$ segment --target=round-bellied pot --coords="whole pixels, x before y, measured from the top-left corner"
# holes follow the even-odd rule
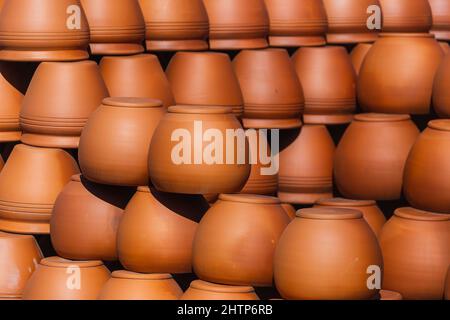
[[[174,98],[167,78],[156,56],[147,54],[140,54],[140,55],[113,57],[103,57],[100,63],[100,70],[111,97],[136,97],[149,98],[161,100],[166,108],[175,104]]]
[[[388,290],[380,290],[380,300],[385,301],[396,301],[403,300],[403,298],[401,294],[397,292]]]
[[[230,59],[227,54],[222,53],[204,52],[199,53],[189,52],[177,52],[171,60],[166,70],[167,77],[171,86],[176,101],[178,105],[208,106],[223,106],[232,107],[234,113],[238,116],[242,115],[243,109],[243,99],[238,80],[234,72]]]
[[[265,5],[264,0],[248,0],[244,1],[238,0],[203,0],[208,14],[210,26],[209,37],[210,48],[213,50],[227,50],[258,49],[268,47],[267,37],[269,33],[269,16]]]
[[[144,273],[158,273],[162,272],[179,273],[192,273],[192,246],[198,223],[203,215],[210,208],[205,199],[200,195],[185,195],[159,192],[147,187],[139,187],[137,192],[127,206],[118,230],[118,255],[123,266],[128,270]]]
[[[285,211],[288,216],[291,220],[295,219],[296,215],[296,210],[293,205],[286,203],[282,203],[281,205]]]
[[[383,254],[384,262],[384,272],[383,289],[398,291],[406,300],[417,299],[442,299],[444,294],[446,274],[450,263],[450,215],[433,213],[410,208],[401,208],[396,210],[394,215],[384,226],[379,239]]]
[[[155,130],[166,111],[161,101],[147,98],[132,98],[120,97],[118,98],[105,98],[99,108],[91,115],[82,133],[78,154],[82,172],[86,179],[99,183],[124,186],[136,186],[145,185],[149,183],[148,164],[148,155],[150,143]]]
[[[278,196],[282,202],[297,204],[313,204],[319,199],[333,197],[333,161],[335,150],[335,145],[326,127],[319,125],[304,125],[299,134],[298,131],[287,134],[283,138],[289,145],[281,150],[279,159],[280,163],[278,186]]]
[[[274,262],[274,276],[277,289],[283,298],[297,300],[358,300],[373,299],[378,297],[379,289],[369,289],[368,280],[370,274],[368,270],[377,270],[382,272],[374,275],[382,277],[383,263],[381,250],[375,235],[363,218],[362,213],[356,210],[337,208],[314,208],[300,210],[297,214],[297,218],[288,226],[280,239],[276,250]]]
[[[279,200],[272,197],[252,195],[222,194],[219,199],[205,215],[200,222],[194,241],[192,260],[195,273],[200,279],[216,283],[232,285],[248,285],[260,287],[271,286],[273,279],[273,255],[279,238],[290,221]],[[244,245],[242,239],[246,239]]]
[[[100,300],[177,300],[182,296],[183,292],[177,283],[170,274],[145,274],[126,271],[115,271],[112,274],[110,279],[106,282],[101,291],[98,298]]]
[[[428,0],[431,7],[433,24],[430,32],[434,34],[438,40],[450,41],[450,2],[446,0]]]
[[[87,50],[89,42],[89,26],[79,0],[42,0],[38,1],[20,0],[5,0],[0,17],[0,59],[14,61],[70,61],[88,59],[89,55]]]
[[[383,26],[382,28],[383,32],[423,32],[428,33],[432,25],[432,12],[428,0],[379,0],[381,5],[383,17]]]
[[[360,70],[366,56],[372,47],[372,44],[368,43],[360,43],[352,50],[350,55],[353,66],[357,75],[359,75]]]
[[[359,103],[362,109],[367,112],[375,112],[405,114],[428,114],[430,110],[434,77],[444,55],[443,51],[432,34],[400,33],[382,34],[367,54],[359,74],[357,89]],[[416,68],[410,68],[413,64]]]
[[[139,0],[145,18],[146,28],[146,45],[148,51],[187,51],[208,50],[208,45],[207,40],[209,28],[208,16],[202,0]]]
[[[151,143],[148,163],[151,180],[154,186],[160,191],[186,194],[214,194],[239,192],[244,186],[249,177],[251,169],[249,158],[248,142],[245,138],[245,134],[240,123],[232,113],[231,108],[219,107],[174,106],[169,108],[169,112],[164,116],[156,130]],[[227,136],[227,132],[232,134]]]
[[[260,128],[283,129],[297,128],[302,125],[301,116],[304,106],[304,98],[301,84],[293,67],[289,56],[286,50],[274,48],[261,50],[243,50],[236,57],[233,62],[234,69],[243,95],[244,103],[243,125],[247,128]]]
[[[40,64],[35,73],[23,101],[20,117],[20,123],[23,131],[22,142],[31,145],[42,147],[77,148],[82,130],[91,114],[109,94],[96,63],[92,61],[82,61],[80,62],[45,62]]]
[[[344,47],[336,46],[325,46],[323,47],[311,47],[301,48],[296,52],[292,58],[293,64],[301,83],[305,99],[304,122],[310,124],[343,124],[351,122],[356,106],[356,74],[349,55]]]
[[[112,6],[110,0],[80,0],[88,21],[90,30],[90,50],[93,55],[118,55],[135,54],[144,52],[143,42],[145,37],[145,22],[139,5],[138,0],[115,0]]]
[[[76,261],[68,260],[58,257],[51,257],[42,259],[36,270],[28,281],[24,290],[23,297],[24,300],[96,300],[102,288],[110,277],[110,273],[101,261]]]
[[[54,204],[57,197],[72,175],[80,173],[77,163],[65,150],[57,149],[39,148],[21,144],[15,146],[3,169],[0,173],[0,230],[17,233],[28,234],[49,234],[49,222]]]
[[[259,300],[259,298],[255,292],[253,287],[247,286],[233,286],[217,284],[204,281],[200,280],[196,280],[191,283],[189,288],[182,296],[180,300]]]
[[[433,93],[433,103],[434,109],[438,115],[442,118],[450,118],[450,55],[447,54],[439,67],[434,80]]]

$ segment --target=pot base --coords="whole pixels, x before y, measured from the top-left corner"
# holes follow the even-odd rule
[[[20,131],[7,131],[3,132],[0,132],[0,142],[11,142],[20,141],[21,139],[22,132]]]
[[[263,49],[269,47],[267,40],[263,38],[257,38],[253,39],[210,39],[210,50],[234,50],[255,49]]]
[[[34,134],[28,133],[24,133],[21,138],[21,142],[28,145],[39,147],[55,148],[70,149],[74,149],[78,148],[79,144],[80,136],[57,136]]]
[[[0,60],[13,61],[34,61],[38,62],[49,61],[73,61],[84,60],[89,59],[89,55],[87,51],[83,50],[64,50],[42,51],[37,50],[33,51],[12,50],[4,49],[0,51]]]
[[[148,40],[146,43],[147,51],[201,51],[209,49],[208,43],[203,40],[161,40],[163,41]]]
[[[0,219],[0,230],[7,232],[21,234],[50,234],[50,226],[49,222],[42,222],[20,221],[10,220],[4,219]]]
[[[376,41],[378,37],[378,33],[347,33],[345,34],[327,34],[326,37],[327,43],[334,44],[340,44],[361,43],[371,43]]]
[[[290,129],[299,128],[302,126],[302,122],[300,118],[296,119],[249,119],[243,118],[243,124],[244,128],[248,129],[252,128],[257,129]]]
[[[333,115],[331,114],[327,115],[323,114],[324,115],[314,114],[306,114],[303,116],[303,120],[305,124],[313,124],[334,125],[345,124],[350,123],[353,121],[354,115],[352,114],[337,114]]]
[[[441,41],[450,41],[450,31],[439,31],[431,30],[430,33],[435,35],[436,40]]]
[[[269,43],[271,47],[290,47],[311,46],[322,46],[326,45],[325,38],[320,36],[269,36]]]
[[[333,194],[332,192],[326,193],[296,193],[278,192],[278,197],[283,203],[296,204],[314,204],[319,200],[325,198],[333,198]]]
[[[141,53],[146,52],[144,48],[141,44],[131,43],[91,43],[90,46],[91,53],[94,55],[132,55]]]

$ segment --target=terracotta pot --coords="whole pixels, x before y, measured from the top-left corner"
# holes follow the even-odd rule
[[[77,148],[82,130],[91,114],[109,94],[96,63],[92,61],[70,62],[49,62],[41,63],[37,69],[23,101],[20,117],[20,123],[23,130],[22,142],[31,145],[43,147]]]
[[[369,30],[367,26],[368,19],[371,15],[367,12],[369,7],[375,5],[380,6],[379,0],[323,0],[328,18],[328,25],[327,42],[333,44],[345,44],[367,42],[372,42],[376,40],[379,30]]]
[[[152,51],[187,51],[208,50],[208,45],[207,40],[209,29],[209,25],[208,16],[202,0],[139,0],[145,18],[146,26],[146,40],[147,50]]]
[[[404,193],[409,203],[414,207],[419,209],[450,214],[450,164],[448,160],[450,155],[450,120],[435,120],[428,123],[428,127],[420,136],[415,143],[407,160],[404,173]]]
[[[433,24],[430,32],[434,34],[437,39],[441,40],[450,41],[450,3],[446,0],[428,0],[431,7]]]
[[[269,16],[265,5],[264,0],[247,0],[244,2],[240,0],[203,0],[209,17],[210,27],[209,37],[210,47],[213,50],[230,50],[253,49],[266,48],[268,45],[267,38],[269,31]]]
[[[80,0],[88,21],[90,29],[90,45],[91,53],[95,55],[118,55],[135,54],[144,52],[144,47],[141,45],[145,38],[145,22],[139,5],[138,0],[115,0],[112,6],[110,0]]]
[[[381,5],[383,16],[383,26],[382,28],[383,32],[424,32],[428,33],[432,25],[432,14],[430,5],[428,0],[379,0]]]
[[[110,261],[117,260],[117,249],[116,245],[119,223],[123,213],[123,209],[129,200],[131,192],[126,189],[92,183],[79,175],[75,175],[60,193],[55,203],[50,224],[52,245],[58,254],[64,258],[78,260],[103,260]]]
[[[169,108],[169,113],[164,116],[156,130],[150,146],[149,159],[149,171],[153,185],[160,191],[187,194],[213,194],[238,192],[242,189],[249,177],[251,168],[248,158],[249,151],[244,132],[239,122],[231,113],[231,108],[219,107],[204,107],[176,106]],[[226,132],[241,132],[240,137],[233,136],[229,139]],[[208,141],[208,132],[214,135],[215,144]]]
[[[23,300],[96,300],[102,288],[110,277],[110,273],[101,261],[74,261],[63,259],[59,257],[50,257],[42,260],[26,285],[23,296]]]
[[[170,274],[143,274],[126,271],[115,271],[103,287],[98,298],[100,300],[177,300],[182,296],[183,292],[179,286]]]
[[[302,1],[292,0],[265,0],[266,7],[269,15],[270,23],[269,44],[273,47],[289,47],[312,46],[326,45],[325,36],[327,29],[327,15],[323,4],[321,0],[306,0]]]
[[[444,58],[437,72],[434,80],[433,93],[433,103],[434,109],[439,116],[443,118],[450,118],[450,55],[447,54]]]
[[[296,210],[291,204],[283,203],[281,205],[287,214],[290,219],[292,220],[296,218]]]
[[[367,54],[359,74],[358,85],[358,98],[361,108],[367,112],[423,114],[428,114],[430,109],[434,76],[443,57],[443,52],[437,41],[430,34],[409,34],[405,33],[399,34],[382,34]],[[411,68],[412,64],[416,67]]]
[[[0,17],[0,54],[0,60],[25,61],[70,61],[88,59],[89,55],[87,49],[89,42],[89,26],[79,0],[42,0],[38,1],[20,0],[5,0]]]
[[[189,288],[182,296],[180,300],[248,300],[259,300],[259,298],[252,287],[248,286],[233,286],[217,284],[204,281],[200,280],[196,280],[191,283]]]
[[[450,266],[447,273],[446,281],[445,292],[444,299],[446,300],[450,300]]]
[[[280,163],[278,189],[279,189],[278,196],[282,202],[298,204],[313,204],[319,199],[333,197],[333,185],[332,178],[335,147],[334,143],[328,131],[325,126],[311,125],[304,125],[300,132],[292,132],[283,137],[284,142],[291,143],[280,152]]]
[[[137,192],[125,209],[125,213],[120,225],[118,235],[118,253],[121,263],[126,269],[137,272],[150,273],[168,272],[173,273],[192,273],[192,245],[198,223],[203,215],[210,207],[202,196],[169,194],[156,191],[147,187],[139,187]]]
[[[21,297],[24,288],[27,281],[34,271],[36,266],[43,257],[40,249],[33,236],[17,235],[0,232],[0,297],[4,298],[16,296],[17,298]]]
[[[435,214],[410,208],[396,209],[394,216],[385,224],[381,233],[380,240],[384,261],[384,272],[383,289],[398,291],[406,300],[417,299],[442,299],[444,294],[445,281],[448,267],[450,263],[450,215]]]
[[[450,45],[446,42],[440,41],[439,44],[445,55],[447,55],[450,51]]]
[[[397,292],[393,291],[385,290],[380,290],[380,300],[384,301],[391,300],[403,300],[403,298],[401,294]]]
[[[233,61],[234,70],[239,81],[244,101],[244,108],[243,123],[245,128],[259,128],[282,129],[297,128],[302,125],[301,116],[304,106],[304,98],[301,84],[289,58],[287,51],[283,49],[267,49],[265,50],[245,50],[240,52]]]
[[[286,299],[303,300],[358,300],[373,299],[378,296],[378,289],[368,289],[369,267],[377,266],[383,271],[383,263],[382,254],[376,237],[362,216],[361,212],[349,209],[333,208],[301,209],[297,214],[297,218],[287,227],[280,240],[276,250],[274,262],[274,274],[276,286],[282,297]]]
[[[49,234],[49,222],[54,204],[58,195],[72,175],[79,173],[79,169],[75,160],[65,151],[57,149],[38,148],[21,144],[15,146],[8,160],[0,174],[0,230],[17,233],[28,234]]]
[[[221,194],[219,199],[201,220],[194,241],[192,260],[195,273],[200,279],[216,283],[232,285],[248,285],[260,287],[272,286],[273,276],[273,255],[279,238],[290,221],[280,203],[279,199],[265,196],[228,194]],[[243,239],[245,239],[245,245],[243,245]]]
[[[354,69],[355,69],[357,75],[359,75],[360,70],[363,63],[367,54],[370,50],[372,48],[372,44],[366,43],[360,43],[352,50],[350,55]]]
[[[305,100],[304,122],[311,124],[342,124],[351,122],[356,106],[356,75],[349,55],[344,47],[336,47],[328,46],[326,47],[320,47],[302,48],[297,51],[292,58],[293,63],[303,88]]]
[[[100,62],[100,70],[110,93],[111,97],[137,97],[157,99],[162,101],[164,106],[168,107],[175,104],[174,98],[169,83],[156,55],[142,54],[141,55],[112,57],[104,57]]]
[[[138,186],[148,184],[149,179],[148,168],[148,155],[150,143],[155,129],[165,112],[161,101],[144,98],[106,98],[89,119],[81,135],[78,157],[83,174],[88,180],[99,183],[126,186]]]
[[[232,107],[234,113],[239,117],[243,111],[243,99],[239,84],[233,69],[230,59],[227,54],[207,52],[197,53],[179,52],[174,55],[167,68],[166,73],[169,81],[177,104],[182,105],[205,106],[223,106]]]

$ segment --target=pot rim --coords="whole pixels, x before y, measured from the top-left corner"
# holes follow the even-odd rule
[[[402,207],[404,208],[399,208],[395,210],[394,215],[398,217],[410,220],[435,222],[450,221],[450,214],[442,214],[421,210],[410,207]]]
[[[156,55],[147,53],[140,53],[140,54],[125,56],[106,56],[102,57],[101,61],[107,61],[116,62],[132,60],[137,60],[141,59],[143,60],[147,60],[150,58],[151,60],[158,59]]]
[[[438,120],[433,120],[428,123],[428,126],[429,128],[441,131],[450,131],[450,119],[436,119]]]
[[[256,204],[273,205],[271,204],[281,205],[281,200],[275,197],[261,195],[245,194],[220,194],[219,196],[219,200],[233,202],[245,203]]]
[[[383,32],[379,34],[379,37],[384,38],[396,38],[400,37],[407,38],[435,38],[435,35],[428,33],[402,33],[398,32],[390,33],[383,33]]]
[[[194,280],[190,285],[191,288],[200,290],[205,291],[215,292],[222,293],[252,293],[254,292],[254,288],[250,286],[234,286],[218,284],[213,283],[201,280]]]
[[[335,198],[321,199],[316,202],[316,205],[323,206],[337,207],[341,206],[350,207],[359,207],[376,206],[377,204],[375,200],[356,200],[337,197]]]
[[[337,208],[333,208],[311,208],[301,209],[297,211],[296,216],[299,218],[319,220],[343,220],[358,219],[362,219],[363,215],[360,211],[353,209]]]
[[[120,279],[139,280],[166,280],[173,279],[172,275],[170,274],[156,273],[147,274],[143,273],[138,273],[125,270],[117,270],[119,271],[114,271],[111,275],[112,278]]]
[[[57,256],[55,256],[51,257],[45,258],[40,261],[40,265],[51,267],[62,268],[75,267],[86,268],[102,266],[104,265],[102,261],[98,260],[86,261],[77,261],[65,259]]]
[[[103,99],[102,104],[109,107],[142,108],[162,108],[163,104],[161,100],[155,99],[136,97],[110,97]]]
[[[25,240],[36,239],[31,235],[21,234],[5,232],[4,231],[0,231],[0,240],[4,239],[19,240]]]
[[[232,107],[220,106],[202,106],[180,105],[175,105],[177,106],[172,106],[168,108],[168,112],[170,113],[185,114],[231,114],[234,112],[233,111]]]
[[[358,114],[354,116],[354,120],[356,121],[367,122],[391,122],[404,121],[411,120],[411,116],[407,114],[396,114],[374,113],[364,113],[362,114]]]

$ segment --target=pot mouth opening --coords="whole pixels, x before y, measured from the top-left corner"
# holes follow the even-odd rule
[[[272,205],[275,204],[281,205],[281,201],[278,198],[274,197],[261,195],[243,194],[220,194],[219,196],[219,200],[226,201],[243,203],[258,204]]]
[[[329,199],[321,199],[316,202],[316,205],[323,206],[337,207],[341,206],[350,207],[361,207],[372,206],[376,205],[376,201],[374,200],[357,200],[341,198],[331,198]]]
[[[199,106],[179,105],[175,105],[177,106],[172,106],[168,108],[168,112],[170,113],[189,114],[232,114],[233,110],[232,107],[218,106]]]
[[[234,286],[217,284],[204,281],[200,280],[196,280],[191,283],[190,287],[194,289],[198,289],[198,290],[214,292],[221,293],[253,293],[254,291],[253,287],[249,286]]]
[[[360,211],[354,209],[336,208],[308,208],[304,209],[298,210],[296,214],[298,218],[312,219],[319,220],[340,220],[361,219],[363,216]]]
[[[433,120],[428,123],[428,127],[432,129],[443,131],[450,131],[450,119],[440,119],[436,120]]]
[[[365,113],[361,114],[358,114],[354,116],[355,121],[372,122],[393,122],[410,120],[411,119],[410,115],[406,114],[394,114],[374,113]]]
[[[62,268],[68,268],[73,267],[86,268],[102,266],[103,262],[99,260],[85,261],[77,261],[65,259],[60,257],[55,256],[53,257],[45,258],[41,260],[40,264],[44,266]]]
[[[161,100],[147,98],[129,97],[110,97],[103,99],[102,104],[107,106],[114,107],[118,107],[139,108],[162,108],[163,104]]]
[[[394,37],[415,38],[434,38],[436,37],[432,34],[426,33],[399,33],[401,32],[393,33],[383,33],[383,32],[379,34],[379,37],[386,38]]]
[[[170,274],[162,274],[156,273],[152,274],[138,273],[133,272],[124,270],[118,270],[120,271],[115,271],[111,274],[112,278],[120,279],[141,280],[167,280],[172,279],[172,275]]]
[[[410,220],[435,222],[450,221],[450,214],[442,214],[416,209],[409,207],[403,207],[405,208],[400,208],[396,210],[395,209],[394,215],[398,217]]]

